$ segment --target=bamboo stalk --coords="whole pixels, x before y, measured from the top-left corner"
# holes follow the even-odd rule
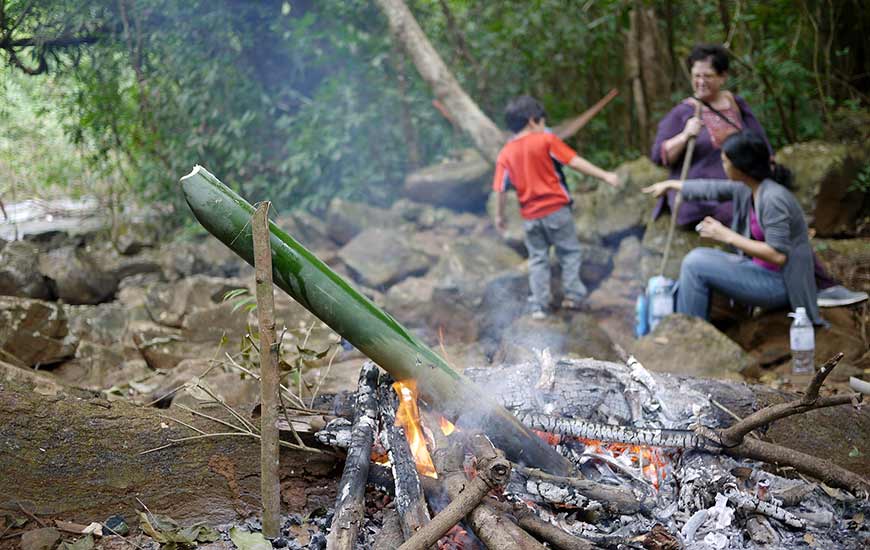
[[[275,339],[274,302],[272,275],[272,261],[268,230],[268,212],[271,204],[267,201],[259,204],[252,218],[257,307],[260,344],[260,362],[261,424],[260,428],[261,454],[261,495],[263,508],[262,525],[263,536],[269,539],[277,538],[280,534],[280,496],[278,428],[278,393],[279,389],[278,350]]]
[[[483,430],[512,461],[526,463],[559,475],[568,475],[574,467],[522,424],[509,412],[467,378],[451,369],[443,359],[389,315],[363,296],[319,259],[270,221],[274,283],[398,380],[416,379],[422,397],[431,405],[435,406],[447,417],[461,425]],[[253,207],[202,167],[198,166],[180,181],[185,197],[195,216],[206,229],[249,263],[253,263],[251,234],[249,222]]]

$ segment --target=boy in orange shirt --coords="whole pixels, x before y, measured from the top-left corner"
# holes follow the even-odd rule
[[[550,291],[549,248],[553,245],[561,267],[564,298],[561,307],[565,309],[577,309],[587,292],[580,279],[581,251],[571,210],[572,200],[568,192],[562,168],[564,164],[582,173],[599,179],[617,188],[621,184],[616,173],[603,170],[583,158],[545,127],[545,111],[539,102],[530,96],[520,96],[510,102],[505,111],[506,124],[515,135],[502,149],[498,155],[493,184],[494,191],[498,193],[496,208],[496,227],[502,232],[507,225],[504,216],[505,192],[510,185],[515,188],[524,220],[525,244],[529,254],[529,282],[531,294],[529,300],[533,319],[544,319],[551,299]]]

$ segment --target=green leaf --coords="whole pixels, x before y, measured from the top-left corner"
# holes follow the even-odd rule
[[[848,455],[851,458],[857,458],[863,456],[863,454],[858,448],[853,446]]]
[[[237,527],[233,527],[230,531],[229,535],[231,540],[239,550],[272,550],[272,544],[263,537],[262,533],[257,532],[253,533],[249,532]]]

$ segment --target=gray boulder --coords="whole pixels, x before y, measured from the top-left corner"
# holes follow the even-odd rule
[[[174,241],[161,247],[159,256],[165,279],[172,281],[200,274],[216,277],[247,277],[253,275],[253,268],[219,240],[211,236],[207,236],[200,240]]]
[[[326,221],[330,238],[340,245],[344,245],[365,229],[370,227],[383,228],[395,228],[402,224],[401,217],[395,212],[355,201],[350,201],[335,197],[328,206],[326,214]]]
[[[119,279],[114,273],[105,270],[103,266],[86,248],[79,246],[64,246],[41,255],[39,260],[40,270],[44,275],[53,281],[58,299],[70,304],[95,304],[107,301],[113,298],[116,292]]]
[[[209,308],[222,303],[227,292],[248,287],[242,280],[227,279],[202,275],[197,275],[175,282],[151,284],[147,289],[144,304],[153,322],[169,327],[180,328],[184,325],[185,317],[198,310]],[[237,298],[230,303],[230,308],[235,307],[237,300],[251,299],[251,295],[247,294]]]
[[[0,296],[0,360],[25,367],[53,364],[72,356],[75,351],[76,345],[74,338],[69,338],[68,322],[63,307],[59,304],[34,299]]]
[[[407,277],[421,275],[428,269],[430,261],[427,256],[413,248],[405,235],[395,229],[373,228],[366,229],[357,235],[339,251],[339,257],[352,272],[364,285],[375,288],[391,285]]]
[[[69,333],[78,340],[85,341],[104,346],[116,346],[121,343],[125,342],[129,323],[127,309],[117,301],[93,306],[76,305],[63,306],[68,320]]]
[[[698,377],[741,380],[741,373],[751,365],[750,359],[740,346],[710,324],[699,318],[678,314],[673,314],[663,319],[650,334],[634,342],[629,351],[649,370]]]
[[[275,223],[287,233],[305,247],[319,255],[323,254],[336,248],[335,243],[329,238],[329,229],[323,220],[303,210],[296,210],[289,215],[278,218]]]
[[[776,153],[776,160],[794,172],[795,194],[808,218],[809,224],[814,227],[819,236],[854,235],[857,221],[862,211],[865,195],[862,191],[850,188],[857,179],[860,170],[864,169],[870,159],[861,146],[817,141],[788,145]]]
[[[444,286],[457,286],[478,291],[482,291],[488,279],[507,270],[518,269],[524,260],[517,252],[498,240],[480,235],[476,237],[461,237],[447,243],[442,256],[431,272],[431,276],[437,279]]]
[[[606,184],[600,183],[594,191],[575,195],[574,213],[578,234],[581,240],[591,242],[616,242],[630,233],[640,234],[652,210],[653,200],[640,192],[640,188],[667,178],[667,171],[655,165],[645,157],[622,164],[617,170],[623,182],[623,187],[615,189]]]
[[[656,220],[648,220],[642,242],[642,253],[639,264],[640,278],[645,283],[652,276],[659,275],[662,260],[666,246],[670,220],[669,216],[661,216]],[[682,259],[692,250],[700,246],[719,248],[725,248],[714,241],[701,238],[698,233],[693,230],[676,227],[674,232],[667,264],[664,271],[665,276],[676,280],[679,276]]]
[[[406,177],[404,184],[404,195],[414,201],[442,206],[457,210],[476,210],[485,204],[493,168],[492,164],[481,157],[476,151],[467,150],[459,160],[451,160],[417,170]]]
[[[27,241],[13,241],[0,248],[0,295],[15,296],[42,299],[52,299],[52,290],[49,280],[39,271],[39,263],[40,249],[35,245]]]

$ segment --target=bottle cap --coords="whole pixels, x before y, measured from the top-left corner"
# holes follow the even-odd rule
[[[795,311],[796,314],[799,315],[805,315],[806,313],[806,309],[803,307],[797,307]]]

